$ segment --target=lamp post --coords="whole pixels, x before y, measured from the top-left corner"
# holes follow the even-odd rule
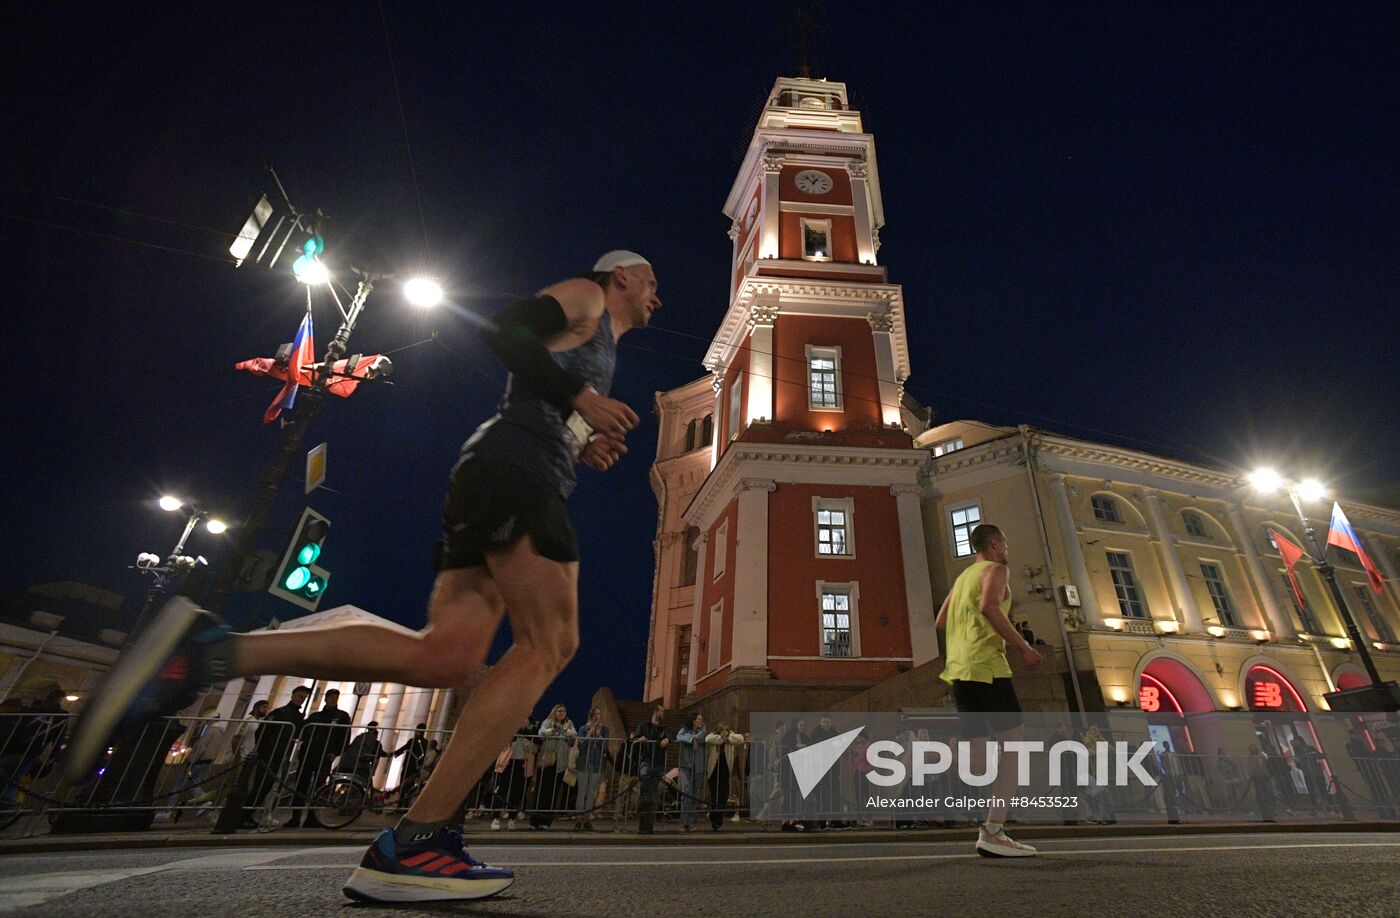
[[[241,528],[232,553],[204,603],[204,608],[217,615],[222,615],[242,570],[253,540],[274,503],[291,462],[310,423],[323,407],[326,386],[334,380],[333,364],[346,355],[349,339],[377,281],[392,276],[361,272],[357,289],[347,308],[335,299],[343,321],[326,349],[325,361],[312,367],[312,384],[298,395],[292,420],[286,427],[281,447],[276,457],[260,474],[258,492]],[[435,280],[425,277],[416,277],[405,283],[403,293],[410,303],[421,308],[429,308],[441,301],[444,292]],[[309,263],[297,276],[299,281],[309,287],[325,284],[329,290],[333,276],[319,260],[319,250],[313,253],[308,250]]]
[[[137,635],[147,622],[158,600],[176,578],[207,562],[203,556],[192,557],[184,554],[186,543],[201,520],[205,521],[206,529],[212,534],[221,534],[229,528],[223,521],[209,516],[208,511],[169,495],[161,497],[158,503],[162,510],[173,513],[187,508],[188,516],[184,528],[176,544],[164,561],[155,553],[143,552],[138,557],[135,568],[151,578],[151,584],[140,612],[127,637],[127,644]]]
[[[1249,474],[1248,481],[1258,493],[1272,494],[1282,490],[1286,492],[1298,517],[1308,544],[1309,557],[1326,583],[1351,643],[1360,656],[1372,684],[1364,690],[1364,701],[1369,702],[1372,710],[1400,711],[1400,691],[1395,682],[1383,682],[1370,653],[1369,647],[1349,609],[1335,575],[1334,567],[1326,558],[1325,549],[1319,542],[1315,531],[1303,508],[1303,501],[1320,499],[1328,496],[1325,487],[1316,479],[1305,479],[1300,482],[1293,482],[1285,479],[1273,469],[1261,468]],[[1332,692],[1325,695],[1331,708],[1339,708],[1335,700],[1347,692]]]

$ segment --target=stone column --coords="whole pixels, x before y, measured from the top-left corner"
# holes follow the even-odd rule
[[[241,693],[248,680],[239,678],[227,682],[222,692],[217,709],[216,716],[222,719],[228,719],[232,717],[235,710]]]
[[[745,667],[767,667],[768,573],[769,562],[768,523],[768,495],[776,490],[777,484],[770,480],[742,479],[739,486],[736,543],[731,664],[733,671]]]
[[[1080,595],[1080,609],[1090,626],[1099,627],[1103,626],[1103,617],[1078,538],[1078,534],[1067,492],[1064,474],[1054,473],[1049,476],[1052,484],[1051,490],[1055,500],[1056,515],[1071,578]]]
[[[855,235],[858,252],[858,261],[863,264],[876,264],[876,242],[870,214],[870,205],[867,187],[868,165],[865,161],[852,161],[847,164],[847,170],[850,177],[854,210]]]
[[[1246,566],[1254,582],[1272,637],[1277,640],[1294,640],[1297,634],[1289,614],[1279,606],[1253,539],[1243,516],[1241,508],[1235,505],[1229,505],[1226,511],[1234,536],[1246,561]]]
[[[780,307],[776,302],[761,303],[755,302],[750,309],[748,321],[751,330],[749,346],[749,386],[746,413],[742,427],[759,420],[771,422],[774,416],[774,397],[775,381],[773,347],[773,329]]]
[[[758,244],[758,257],[763,258],[778,258],[780,253],[779,237],[780,219],[780,203],[779,196],[780,176],[785,160],[782,155],[764,154],[762,158],[763,179],[764,185],[762,213],[762,222]]]
[[[711,470],[717,464],[722,451],[721,444],[722,425],[726,419],[723,413],[722,395],[724,368],[717,368],[713,371],[711,383],[714,394],[714,408],[713,413],[711,453],[712,451]]]
[[[1173,594],[1182,617],[1182,633],[1199,633],[1204,628],[1200,611],[1180,560],[1175,538],[1168,529],[1157,492],[1144,488],[1150,526],[1154,536],[1153,541],[1158,547],[1158,553],[1166,569]]]
[[[930,584],[928,562],[920,504],[923,488],[914,484],[895,484],[889,488],[896,501],[900,532],[901,552],[908,616],[912,664],[916,667],[939,656],[939,648],[935,622],[937,611]]]
[[[388,694],[388,703],[384,706],[378,719],[380,725],[379,738],[381,744],[391,753],[406,740],[396,729],[408,687],[400,684],[388,684],[384,689]],[[402,759],[389,760],[381,760],[376,770],[379,787],[387,787],[390,769],[393,769],[393,777],[397,777],[402,764]]]
[[[894,319],[889,302],[885,300],[877,310],[867,314],[866,318],[871,326],[874,343],[880,405],[881,423],[887,427],[897,427],[901,425],[900,397],[900,382],[896,377],[892,332]]]
[[[704,606],[704,588],[711,580],[706,571],[706,565],[708,553],[708,532],[701,532],[698,537],[700,545],[697,555],[696,581],[693,589],[691,617],[690,656],[686,690],[687,695],[694,693],[697,673],[699,669],[698,646],[701,610]]]
[[[431,720],[429,724],[430,731],[434,733],[443,742],[440,731],[452,730],[455,725],[449,720],[450,711],[455,697],[455,689],[440,689],[435,692],[436,700],[436,707],[433,711]]]

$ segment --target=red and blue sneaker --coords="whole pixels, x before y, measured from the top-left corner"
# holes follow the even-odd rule
[[[168,601],[118,660],[78,717],[77,725],[64,756],[64,774],[69,781],[79,781],[89,776],[97,761],[114,737],[133,737],[154,718],[171,715],[194,703],[203,687],[228,678],[228,674],[214,671],[207,651],[216,644],[229,639],[230,631],[217,617],[199,608],[189,598],[178,596]]]
[[[400,843],[393,828],[387,828],[378,835],[343,888],[345,895],[358,901],[387,902],[413,902],[485,898],[502,892],[514,882],[513,870],[489,866],[467,853],[458,830],[445,827],[420,842]]]

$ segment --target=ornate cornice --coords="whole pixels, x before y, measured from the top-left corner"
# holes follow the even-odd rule
[[[749,317],[757,305],[779,304],[783,313],[810,315],[845,316],[865,318],[872,313],[888,315],[895,361],[894,374],[898,380],[907,379],[911,372],[902,291],[900,285],[850,281],[817,281],[805,278],[749,277],[742,282],[704,358],[704,365],[714,373],[717,368],[727,366],[749,331]]]
[[[785,163],[785,157],[781,154],[771,154],[765,151],[761,158],[763,171],[770,173],[777,173],[781,171]]]
[[[868,179],[869,169],[867,162],[854,160],[846,163],[846,168],[849,174],[852,179],[863,180]]]
[[[754,490],[761,490],[769,493],[774,493],[777,489],[777,483],[768,479],[762,479],[746,478],[739,481],[739,490],[744,492]]]

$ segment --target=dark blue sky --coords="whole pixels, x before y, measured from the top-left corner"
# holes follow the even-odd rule
[[[303,300],[292,279],[219,263],[272,162],[299,206],[327,212],[328,260],[434,266],[464,308],[483,310],[585,268],[605,248],[637,248],[655,261],[665,302],[654,329],[626,338],[615,392],[645,416],[627,459],[603,478],[586,472],[571,508],[581,535],[583,650],[549,695],[579,708],[600,683],[633,697],[641,687],[656,514],[645,474],[656,443],[651,394],[701,376],[700,355],[726,305],[729,244],[721,208],[756,108],[776,77],[797,69],[787,5],[384,4],[430,245],[426,253],[378,4],[359,3],[127,6],[8,4],[0,16],[8,36],[0,228],[13,350],[6,403],[4,584],[75,578],[134,594],[142,585],[126,567],[141,550],[167,551],[179,527],[149,501],[162,490],[184,490],[237,518],[280,434],[259,420],[276,384],[232,372],[234,361],[269,354],[295,330]],[[1092,7],[829,3],[814,59],[821,74],[847,83],[877,140],[887,220],[880,257],[906,292],[916,395],[944,417],[1027,423],[1181,456],[1321,472],[1351,495],[1398,500],[1395,306],[1400,212],[1397,14],[1393,6],[1147,5]],[[461,440],[492,411],[504,375],[459,317],[412,312],[387,285],[372,298],[351,350],[391,351],[439,333],[441,340],[394,354],[397,383],[330,404],[306,439],[331,442],[330,482],[309,501],[334,522],[323,558],[333,575],[325,605],[351,603],[414,626],[421,624],[444,481]],[[293,484],[272,522],[287,527],[305,502]],[[333,309],[317,304],[317,342],[334,333]],[[193,548],[215,555],[218,542],[204,534]],[[296,611],[268,598],[264,614]]]

